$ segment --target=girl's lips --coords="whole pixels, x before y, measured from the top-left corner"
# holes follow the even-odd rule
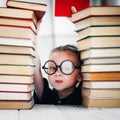
[[[55,82],[59,84],[63,82],[62,80],[56,80]]]

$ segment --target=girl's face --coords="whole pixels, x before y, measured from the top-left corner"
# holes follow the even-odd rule
[[[73,90],[78,80],[80,80],[80,71],[79,69],[75,69],[72,74],[68,75],[63,74],[60,70],[60,68],[58,68],[56,72],[52,75],[48,75],[48,79],[50,84],[51,84],[52,87],[59,91],[63,91],[71,89],[72,90]],[[75,66],[77,66],[76,62],[77,62],[75,55],[71,52],[69,51],[58,51],[60,52],[56,51],[58,52],[54,52],[51,54],[49,59],[55,61],[56,64],[59,65],[65,60],[69,60],[72,61]]]

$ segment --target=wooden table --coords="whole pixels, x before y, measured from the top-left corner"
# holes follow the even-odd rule
[[[120,120],[120,108],[86,108],[82,106],[72,106],[50,105],[35,105],[32,109],[26,110],[0,110],[0,120]]]

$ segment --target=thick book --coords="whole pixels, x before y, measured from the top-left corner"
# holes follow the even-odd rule
[[[9,46],[17,46],[30,47],[34,48],[34,47],[36,43],[36,41],[34,40],[29,39],[15,38],[4,37],[0,37],[0,46],[4,46],[2,45]]]
[[[35,13],[32,11],[27,10],[19,9],[12,8],[0,7],[0,18],[5,18],[18,19],[26,20],[30,20],[34,21],[35,25],[37,23],[37,19]]]
[[[90,81],[115,81],[113,80],[118,81],[120,81],[120,72],[91,72],[87,73],[82,73],[83,77],[83,80]]]
[[[83,29],[87,27],[94,26],[100,26],[107,25],[105,26],[114,25],[120,25],[120,16],[107,16],[109,17],[105,16],[92,16],[87,18],[82,20],[75,23],[74,22],[75,28],[75,30],[78,30]]]
[[[100,65],[96,64],[91,64],[93,65],[84,65],[81,67],[81,71],[84,72],[120,72],[120,64],[104,64]]]
[[[80,30],[76,31],[76,32],[78,36],[78,39],[83,39],[89,37],[96,36],[97,37],[102,36],[100,37],[104,36],[102,37],[107,36],[119,36],[120,34],[120,26],[116,25],[118,26],[100,26],[102,27],[98,26],[93,26],[83,29],[79,31]]]
[[[25,27],[30,27],[33,31],[37,33],[37,28],[33,20],[17,19],[9,18],[5,18],[1,17],[3,18],[0,17],[0,25],[12,26]]]
[[[4,64],[0,64],[0,74],[5,75],[33,75],[34,73],[34,67],[36,66],[26,65],[13,65],[15,64],[12,65],[8,64],[10,65],[6,64],[8,65]]]
[[[79,40],[78,39],[77,44],[78,50],[81,50],[79,51],[92,48],[109,48],[120,47],[120,35],[115,35],[117,36],[96,36],[86,37],[85,39]]]
[[[106,58],[97,58],[91,57],[83,60],[83,65],[96,64],[120,64],[120,57],[116,57]]]
[[[1,82],[0,87],[0,92],[29,92],[33,90],[34,90],[34,84],[33,83],[29,84],[11,84],[7,83],[9,84],[6,83],[2,84]]]
[[[84,19],[90,16],[120,16],[120,11],[119,13],[120,9],[120,6],[92,6],[90,7],[85,9],[81,11],[79,11],[75,13],[72,14],[71,20],[72,22],[76,22],[82,19]]]
[[[22,27],[14,26],[0,25],[0,37],[3,37],[16,38],[30,39],[34,40],[36,37],[36,33],[29,27]]]
[[[55,16],[65,16],[70,17],[71,16],[73,12],[72,13],[71,7],[73,7],[74,6],[77,11],[80,11],[90,6],[90,0],[83,0],[85,1],[81,0],[55,0]]]
[[[30,100],[5,100],[7,101],[3,100],[0,100],[0,109],[31,109],[34,105],[34,100],[32,99]]]
[[[7,92],[3,91],[2,93],[0,90],[0,100],[30,100],[31,99],[33,95],[33,91],[25,92]]]
[[[98,88],[94,89],[90,89],[84,88],[82,90],[82,96],[87,97],[91,99],[120,99],[120,88],[118,89],[96,89]]]
[[[11,0],[7,0],[6,5],[8,6],[6,7],[16,8],[28,10],[33,11],[35,12],[37,19],[37,20],[41,20],[46,12],[46,10],[47,4],[43,3],[30,2],[26,1],[27,2],[23,1]]]
[[[28,55],[35,56],[35,49],[31,47],[21,46],[10,46],[4,45],[0,45],[0,54],[11,54],[24,55]]]
[[[8,65],[6,64],[10,65],[8,64],[14,65],[12,64],[17,65],[34,65],[34,59],[35,57],[29,54],[28,55],[26,54],[27,55],[23,54],[16,54],[6,53],[8,54],[4,53],[0,53],[0,64],[4,64]]]
[[[33,75],[26,76],[16,75],[0,75],[0,84],[6,84],[4,83],[9,84],[11,83],[12,84],[29,84],[33,83]]]
[[[82,51],[81,51],[80,55],[81,53],[81,59],[92,58],[109,58],[120,57],[120,47],[118,48],[104,48],[106,49],[100,48],[94,48]]]
[[[87,97],[83,97],[83,105],[90,108],[120,108],[120,99],[91,99]]]
[[[82,85],[83,88],[90,88],[94,89],[92,88],[96,89],[94,88],[99,89],[116,89],[114,88],[120,89],[120,80],[118,81],[85,81],[85,79]]]

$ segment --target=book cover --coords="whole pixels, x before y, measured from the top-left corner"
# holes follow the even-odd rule
[[[34,65],[34,56],[33,56],[29,54],[28,55],[26,54],[27,55],[23,54],[16,54],[6,53],[8,54],[4,53],[0,53],[0,64],[4,64],[8,65],[6,64],[11,65],[9,64],[14,65],[12,64],[17,65]]]
[[[12,37],[14,38],[10,37],[12,38],[6,37],[0,37],[0,46],[17,46],[15,47],[19,46],[24,47],[29,47],[34,48],[36,43],[36,41],[34,40],[32,40],[28,38],[29,39],[20,38],[16,38]]]
[[[114,88],[120,89],[120,80],[118,81],[113,80],[115,81],[85,81],[85,79],[82,85],[83,88],[90,88],[94,89],[92,88],[101,89],[116,89]]]
[[[82,95],[85,97],[87,97],[91,99],[120,99],[120,88],[118,89],[96,89],[98,88],[94,89],[83,88],[82,91]]]
[[[91,26],[87,28],[80,30],[76,31],[77,35],[78,35],[78,39],[83,39],[87,37],[95,36],[99,37],[97,36],[104,36],[102,37],[107,36],[117,36],[118,35],[119,37],[120,33],[120,26],[116,25],[118,26],[114,26],[110,25],[112,26]]]
[[[30,55],[34,57],[35,57],[35,49],[31,47],[21,46],[16,46],[12,45],[14,46],[0,45],[0,54],[12,54],[16,55],[14,54],[19,55]]]
[[[120,64],[120,56],[118,57],[104,58],[98,58],[90,57],[86,59],[83,60],[83,65],[97,64],[101,65],[104,64]]]
[[[34,40],[36,37],[36,33],[29,27],[22,27],[12,26],[0,25],[0,37],[3,37],[16,38],[30,39]]]
[[[0,74],[5,75],[33,75],[34,73],[34,67],[36,66],[24,65],[13,65],[15,64],[12,65],[8,64],[10,65],[6,64],[8,65],[2,64],[0,64]]]
[[[33,82],[33,75],[26,76],[16,75],[8,75],[4,74],[6,75],[0,75],[0,84],[6,84],[4,83],[9,84],[32,84]]]
[[[7,18],[2,17],[4,18],[2,18],[0,16],[0,25],[12,26],[23,27],[29,27],[36,33],[37,33],[37,29],[36,25],[33,20],[17,19]]]
[[[91,99],[87,97],[83,97],[83,105],[90,108],[120,108],[120,99]]]
[[[43,17],[46,11],[47,4],[41,3],[31,2],[25,1],[27,2],[23,1],[11,0],[7,0],[6,4],[8,6],[6,7],[16,8],[28,10],[33,11],[35,12],[37,19],[37,20],[41,20]]]
[[[35,13],[32,11],[28,10],[18,9],[12,8],[0,7],[0,18],[3,18],[1,17],[6,18],[16,19],[29,20],[33,20],[35,24],[37,23],[37,19]]]
[[[82,51],[81,50],[80,56],[81,54],[81,59],[92,58],[112,58],[117,57],[115,58],[120,57],[120,48],[118,47],[119,48],[115,47],[117,48],[95,48],[89,49]]]
[[[87,8],[72,14],[71,20],[72,22],[76,22],[80,20],[84,19],[90,16],[120,16],[120,11],[119,13],[120,9],[120,6],[92,6]]]
[[[33,95],[33,91],[25,92],[18,92],[20,91],[16,92],[8,92],[2,91],[4,92],[0,91],[0,100],[30,100],[31,99]]]
[[[83,50],[94,48],[115,48],[120,47],[120,35],[115,35],[117,36],[93,36],[87,37],[83,39],[79,40],[77,40],[77,44],[78,50],[82,51]]]
[[[120,64],[106,64],[102,65],[104,64],[100,65],[94,64],[92,65],[84,65],[81,67],[81,71],[84,72],[120,72]]]
[[[86,28],[92,26],[105,26],[116,25],[120,25],[120,16],[89,16],[88,18],[78,21],[74,23],[75,27],[75,30],[78,30]]]
[[[79,11],[80,11],[90,6],[90,0],[83,0],[85,1],[81,0],[55,0],[55,16],[65,16],[69,17],[73,14],[72,13],[71,7],[74,6],[78,12]]]
[[[5,100],[7,101],[3,100],[0,100],[0,109],[29,109],[33,107],[34,106],[34,102],[33,98],[30,100]]]
[[[120,80],[120,72],[89,72],[87,73],[82,73],[83,77],[83,80],[88,81],[115,81],[113,80],[118,81]]]
[[[7,83],[9,84],[6,83],[2,84],[1,82],[0,87],[0,92],[29,92],[34,90],[34,84],[33,83],[29,84],[24,84],[26,83],[22,84],[13,84]]]

